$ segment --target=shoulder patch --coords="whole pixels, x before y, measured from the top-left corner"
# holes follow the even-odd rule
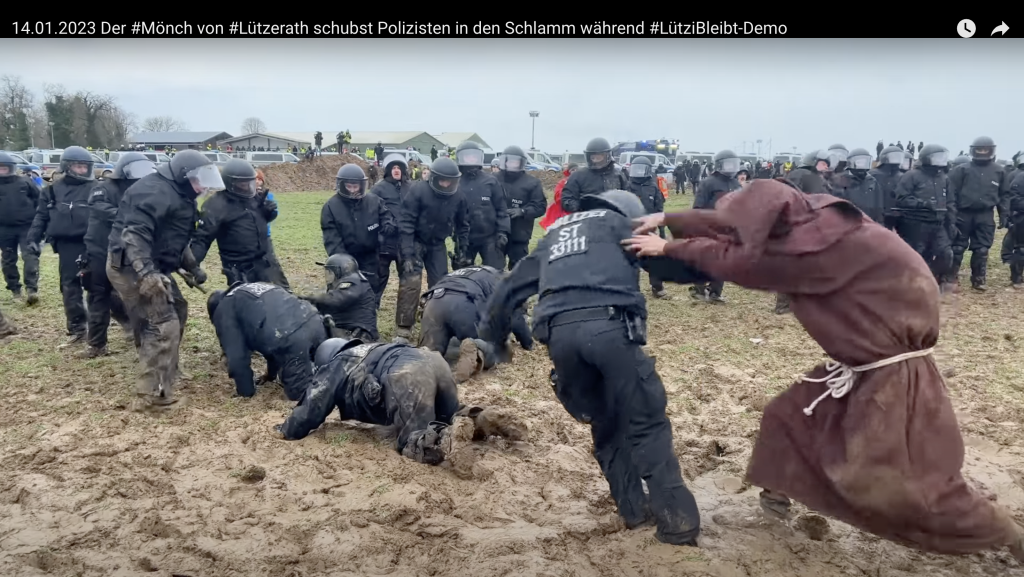
[[[347,289],[353,286],[353,283],[349,282],[343,282],[338,285],[337,289]]]

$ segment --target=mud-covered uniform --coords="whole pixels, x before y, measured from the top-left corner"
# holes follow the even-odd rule
[[[29,248],[28,233],[35,217],[41,192],[34,182],[27,177],[13,174],[6,177],[0,177],[0,246],[2,269],[6,282],[6,289],[16,293],[20,292],[22,288],[21,276],[18,269],[18,253],[20,248],[24,271],[24,286],[30,293],[38,292],[39,264],[39,255]]]
[[[373,342],[379,340],[379,334],[377,326],[377,297],[370,282],[360,270],[336,280],[326,293],[314,295],[302,295],[298,297],[315,305],[320,314],[331,318],[331,337],[356,338],[366,342]]]

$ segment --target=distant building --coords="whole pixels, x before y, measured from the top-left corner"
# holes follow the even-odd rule
[[[466,141],[472,141],[476,142],[486,149],[491,149],[490,145],[480,137],[477,133],[467,132],[448,132],[434,135],[433,137],[442,142],[446,146],[453,148]]]
[[[219,142],[231,138],[231,135],[225,132],[210,132],[142,132],[135,135],[130,139],[130,143],[145,146],[157,150],[174,148],[178,150],[193,149],[206,149],[207,145],[215,148]]]
[[[279,150],[290,150],[294,145],[300,149],[312,147],[314,133],[283,133],[267,132],[265,133],[252,133],[223,140],[219,143],[222,149],[229,145],[236,149],[260,149],[272,151]],[[325,132],[324,137],[325,143],[329,140]]]
[[[379,141],[385,148],[406,149],[410,147],[424,152],[429,151],[432,145],[439,149],[445,146],[442,142],[425,132],[415,131],[406,132],[352,132],[349,147],[357,147],[362,151],[374,148]],[[222,147],[230,144],[233,148],[246,147],[262,147],[272,150],[276,148],[287,149],[294,145],[301,149],[313,146],[315,132],[268,132],[249,134],[227,139],[220,142]],[[322,151],[335,152],[337,147],[336,136],[340,130],[323,130]]]

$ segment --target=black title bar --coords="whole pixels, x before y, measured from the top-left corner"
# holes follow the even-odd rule
[[[626,19],[598,20],[551,18],[543,20],[516,20],[500,21],[443,19],[439,20],[286,20],[276,15],[261,15],[259,19],[225,20],[211,17],[183,20],[136,20],[112,17],[92,20],[50,20],[32,19],[10,22],[6,31],[8,38],[276,38],[647,38],[739,38],[820,38],[823,32],[833,38],[908,38],[908,31],[912,37],[961,37],[958,19],[941,19],[918,21],[910,29],[898,19],[872,21],[871,27],[854,18],[830,20],[826,23],[806,18],[794,18],[788,23],[785,16],[769,16],[760,21],[738,20]],[[990,37],[989,31],[1003,22],[989,22],[990,18],[978,18],[972,37]],[[1013,38],[1018,36],[1017,26],[993,32],[991,36]]]

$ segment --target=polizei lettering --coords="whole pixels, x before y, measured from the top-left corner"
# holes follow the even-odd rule
[[[607,214],[607,210],[594,210],[590,211],[586,211],[569,214],[558,219],[548,228],[551,229],[556,229],[565,225],[575,223],[582,220],[590,218],[602,217]]]

